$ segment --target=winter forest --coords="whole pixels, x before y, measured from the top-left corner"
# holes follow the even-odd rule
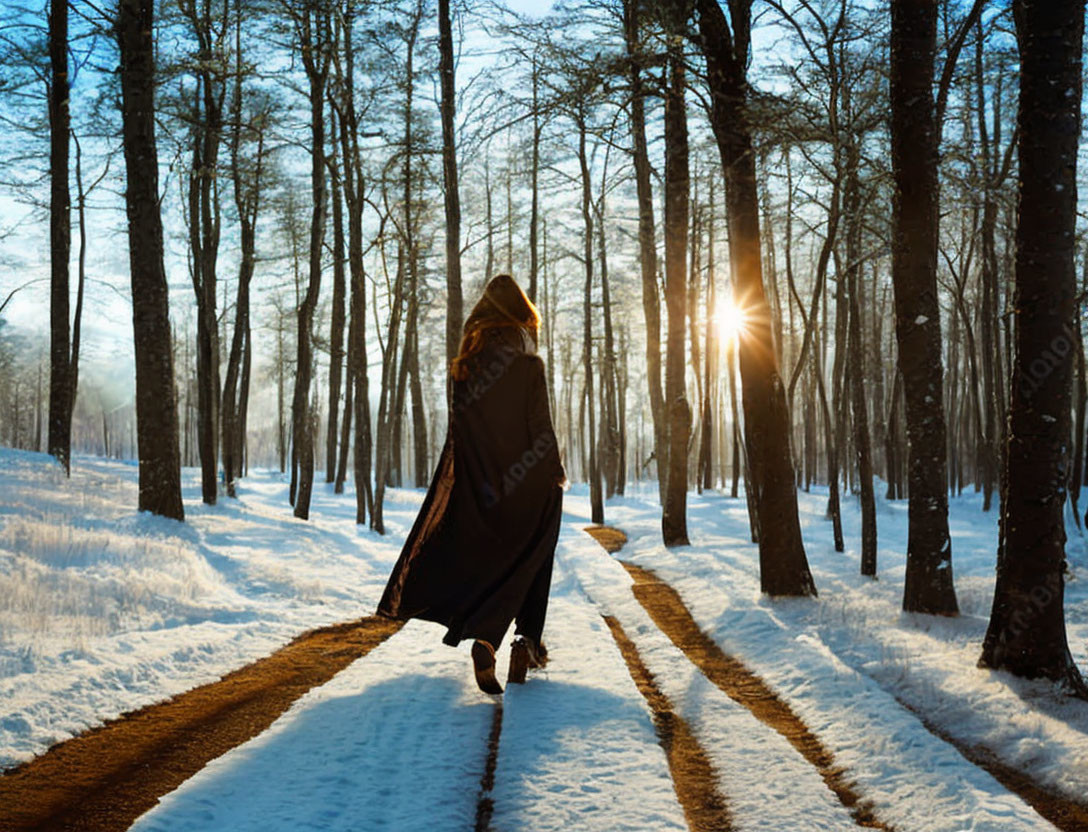
[[[665,830],[1088,830],[1088,366],[1085,345],[1088,275],[1082,0],[7,0],[0,20],[0,829]],[[511,274],[538,311],[547,407],[566,480],[545,634],[551,656],[531,654],[529,682],[517,685],[515,647],[493,645],[512,668],[502,700],[476,691],[467,651],[444,648],[433,623],[373,615],[386,580],[441,487],[454,410],[451,371],[470,314],[494,276]],[[507,494],[540,473],[530,451],[504,477]]]

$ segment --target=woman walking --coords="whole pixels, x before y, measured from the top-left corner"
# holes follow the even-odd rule
[[[509,274],[493,277],[465,323],[460,350],[450,369],[452,389],[447,438],[426,498],[390,577],[377,612],[396,619],[418,618],[438,622],[448,627],[443,642],[455,646],[463,639],[473,638],[472,657],[477,684],[487,693],[503,692],[495,674],[495,651],[513,620],[516,624],[508,682],[524,682],[526,668],[542,666],[547,658],[542,638],[565,479],[550,415],[543,361],[534,353],[540,319],[535,307]]]

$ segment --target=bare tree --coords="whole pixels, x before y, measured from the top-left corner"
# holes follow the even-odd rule
[[[667,482],[662,517],[663,540],[666,546],[688,545],[686,502],[688,479],[688,458],[687,447],[691,429],[692,415],[685,389],[685,332],[687,297],[686,257],[687,251],[689,184],[689,156],[687,123],[685,109],[685,76],[682,32],[687,16],[674,10],[666,27],[668,42],[667,72],[668,78],[665,96],[665,250],[667,327],[665,397],[669,442]]]
[[[326,86],[330,70],[331,12],[324,0],[308,0],[291,12],[296,38],[308,82],[308,94],[310,107],[312,216],[310,230],[308,282],[306,292],[298,308],[296,381],[292,407],[292,432],[294,452],[298,470],[298,487],[294,502],[294,515],[308,520],[314,472],[314,416],[311,410],[310,395],[313,359],[313,320],[320,290],[323,245],[327,207],[325,150],[325,104]]]
[[[192,71],[196,80],[188,119],[191,129],[191,167],[188,173],[188,211],[191,276],[197,303],[197,374],[199,451],[201,462],[203,503],[214,504],[217,498],[220,425],[220,357],[217,307],[217,265],[221,224],[221,211],[217,177],[224,122],[224,104],[228,87],[229,68],[226,47],[229,36],[229,1],[213,11],[211,0],[180,0],[178,6],[197,42]]]
[[[48,100],[50,131],[50,371],[48,450],[70,473],[72,411],[75,391],[72,382],[72,362],[69,326],[69,262],[71,247],[71,232],[69,174],[70,123],[68,57],[68,9],[66,0],[51,0],[49,7],[49,28],[48,41],[51,72],[48,85]]]
[[[337,146],[339,135],[345,128],[339,121],[334,106],[331,114],[330,149],[326,161],[331,182],[332,223],[333,237],[333,287],[329,342],[329,379],[326,439],[325,483],[331,483],[335,480],[338,460],[337,449],[341,390],[344,373],[345,351],[344,347],[345,327],[347,321],[346,248],[342,175],[343,165]]]
[[[442,154],[445,195],[447,291],[446,352],[447,363],[451,362],[459,350],[463,320],[463,306],[461,280],[460,241],[461,215],[456,153],[456,141],[454,119],[456,106],[453,49],[449,0],[439,0],[438,5],[441,98],[440,102],[443,142]]]
[[[1064,619],[1065,530],[1063,517],[1068,466],[1076,283],[1074,236],[1077,200],[1076,173],[1080,131],[1085,0],[1052,0],[1044,4],[1015,0],[1014,11],[1021,63],[1018,123],[1019,193],[1015,271],[1017,321],[1009,439],[1005,467],[995,595],[980,665],[1029,677],[1045,677],[1059,682],[1068,692],[1088,700],[1088,689],[1069,652]]]
[[[181,493],[177,419],[167,284],[163,256],[163,233],[159,205],[157,148],[155,142],[153,0],[119,0],[116,30],[120,51],[120,72],[122,99],[122,135],[126,165],[126,203],[128,222],[136,375],[136,405],[139,464],[139,508],[179,520],[185,519]]]
[[[642,51],[640,34],[641,0],[624,0],[624,28],[627,53],[630,90],[630,121],[639,215],[639,253],[646,345],[647,380],[654,437],[654,453],[657,464],[659,498],[664,504],[668,469],[668,420],[665,409],[661,378],[660,301],[658,290],[657,261],[651,171],[646,139],[644,83],[642,77],[642,64],[648,60]]]
[[[235,23],[235,67],[230,139],[230,167],[235,207],[239,222],[240,255],[234,326],[228,356],[222,398],[222,435],[223,465],[227,494],[236,497],[236,480],[242,476],[253,348],[250,315],[250,289],[256,266],[256,230],[261,208],[265,171],[265,139],[271,117],[272,101],[255,99],[251,108],[244,107],[242,49],[241,36],[243,17],[239,7]],[[244,145],[254,145],[252,155],[246,154]]]
[[[359,10],[356,0],[348,0],[342,12],[342,51],[337,51],[335,64],[337,89],[332,101],[340,116],[341,169],[348,233],[348,265],[350,280],[350,323],[348,337],[347,384],[345,394],[344,436],[341,441],[341,458],[337,476],[337,488],[341,489],[345,475],[349,428],[354,422],[353,463],[357,505],[356,523],[365,523],[373,507],[373,489],[370,477],[371,461],[371,433],[366,338],[366,278],[364,270],[363,219],[365,182],[360,143],[361,134],[360,115],[355,86],[355,56],[354,23]]]
[[[937,0],[893,0],[891,43],[892,168],[895,180],[893,264],[898,362],[902,375],[909,449],[908,458],[909,518],[907,562],[903,606],[906,611],[954,615],[958,610],[952,576],[951,545],[948,523],[946,423],[944,416],[940,319],[936,280],[937,258],[937,187],[938,125],[933,93]]]
[[[586,471],[590,486],[591,518],[592,523],[604,523],[602,486],[595,434],[595,419],[592,348],[593,340],[592,313],[593,265],[594,258],[593,242],[592,190],[587,149],[588,116],[586,104],[583,97],[576,93],[577,100],[574,105],[573,118],[578,131],[578,157],[581,174],[582,196],[581,205],[584,230],[583,253],[585,277],[583,297],[583,366],[586,389],[584,401],[588,407],[588,431],[584,449],[588,444],[588,457]]]
[[[817,592],[807,562],[801,536],[789,438],[790,426],[784,386],[780,377],[772,339],[770,313],[763,290],[755,162],[747,111],[748,88],[746,74],[750,45],[750,0],[731,0],[729,23],[716,0],[696,0],[701,49],[707,62],[707,80],[711,95],[710,118],[725,174],[731,260],[735,296],[746,312],[746,330],[738,348],[743,397],[745,441],[752,496],[758,516],[758,534],[762,590],[770,595],[813,595]]]

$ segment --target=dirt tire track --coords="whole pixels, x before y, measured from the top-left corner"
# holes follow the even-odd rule
[[[929,732],[956,748],[965,759],[986,771],[1007,789],[1019,796],[1039,814],[1053,825],[1064,832],[1088,832],[1088,804],[1078,802],[1046,790],[1027,776],[997,759],[991,750],[982,745],[971,745],[953,737],[930,721],[925,715],[897,699],[901,705],[915,715]]]
[[[788,705],[774,694],[761,679],[735,658],[724,653],[716,643],[700,629],[677,592],[652,572],[625,561],[620,562],[636,582],[632,587],[634,595],[657,625],[705,676],[732,699],[747,708],[753,715],[785,737],[820,774],[826,784],[849,811],[859,826],[887,830],[892,828],[876,818],[870,806],[862,800],[852,784],[845,778],[843,769],[835,765],[833,756]],[[610,553],[619,551],[627,537],[618,529],[597,526],[585,529]]]
[[[0,832],[28,832],[35,829],[53,832],[119,832],[213,759],[261,733],[305,692],[324,683],[400,629],[402,623],[374,616],[304,633],[279,650],[216,681],[126,715],[55,746],[37,758],[0,775]]]
[[[987,772],[1007,789],[1020,797],[1040,815],[1063,832],[1088,832],[1088,803],[1080,802],[1048,790],[1021,772],[1002,762],[986,746],[967,743],[950,735],[906,703],[897,699],[902,706],[913,713],[930,733],[954,747],[966,760]],[[636,581],[633,590],[635,595],[658,624],[684,652],[689,652],[681,641],[692,644],[696,653],[721,653],[717,645],[702,632],[691,618],[678,594],[649,570],[620,561]],[[626,542],[626,536],[620,530],[604,525],[585,529],[611,553],[619,551]],[[742,699],[736,696],[708,674],[709,678],[733,698],[764,719]],[[676,636],[657,619],[659,614],[677,628]],[[752,674],[736,660],[722,654],[729,661],[741,667],[743,673]],[[832,774],[836,773],[841,782],[842,770],[830,769]],[[742,685],[738,692],[742,697],[748,695]],[[793,744],[798,745],[788,734],[784,734]],[[702,664],[693,658],[694,662],[703,670]],[[809,733],[818,746],[820,742]],[[780,703],[788,712],[788,705]]]
[[[660,743],[665,751],[676,795],[682,807],[691,832],[728,832],[733,828],[726,800],[719,791],[717,774],[705,751],[696,739],[687,722],[676,713],[670,701],[657,685],[653,676],[643,662],[635,646],[615,617],[603,616],[622,654],[632,678],[652,709],[654,726]]]

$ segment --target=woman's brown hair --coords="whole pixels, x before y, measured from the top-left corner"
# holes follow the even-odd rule
[[[489,281],[482,296],[473,309],[466,321],[458,355],[452,360],[451,375],[457,381],[467,380],[469,373],[468,361],[484,347],[487,330],[508,327],[516,327],[526,330],[535,340],[540,323],[540,315],[536,308],[513,278],[507,274],[499,274]]]

